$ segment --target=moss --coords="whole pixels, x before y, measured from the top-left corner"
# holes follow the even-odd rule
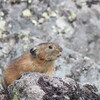
[[[31,9],[25,9],[24,11],[23,9],[22,16],[23,17],[28,17],[32,16],[32,14],[30,10]]]
[[[28,47],[28,45],[24,45],[23,48],[24,51],[26,51]]]
[[[28,37],[24,37],[21,39],[25,41],[29,40]]]
[[[75,12],[71,12],[71,15],[68,17],[69,19],[76,18],[77,14]]]
[[[13,100],[18,100],[18,98],[16,94],[15,94],[13,98]]]
[[[16,88],[13,88],[13,91],[14,95],[12,100],[18,100],[17,94],[18,95]]]

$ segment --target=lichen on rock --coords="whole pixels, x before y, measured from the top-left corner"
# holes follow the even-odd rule
[[[50,77],[44,74],[28,72],[26,74],[25,72],[19,80],[17,80],[11,84],[8,88],[10,99],[11,100],[23,100],[23,97],[26,100],[83,100],[81,99],[88,100],[99,100],[99,97],[97,93],[98,91],[96,87],[92,85],[88,84],[85,84],[83,85],[74,81],[73,79],[69,78],[64,78]],[[24,85],[23,86],[20,84],[24,83]]]

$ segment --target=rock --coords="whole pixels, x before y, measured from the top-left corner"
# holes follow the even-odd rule
[[[28,3],[31,4],[33,0],[28,0]]]
[[[51,17],[57,17],[57,14],[55,12],[51,11],[49,13],[50,18]]]
[[[0,17],[4,17],[4,15],[5,15],[3,11],[0,11]]]
[[[2,20],[0,20],[0,30],[5,30],[5,27],[6,21]]]
[[[21,0],[10,0],[12,4],[19,3],[20,3]]]
[[[23,35],[26,31],[30,31],[31,35],[35,36],[37,38],[38,36],[40,40],[45,41],[49,41],[51,42],[57,40],[60,33],[60,37],[63,38],[64,44],[67,48],[73,49],[73,50],[81,53],[84,55],[88,56],[98,63],[99,64],[100,59],[99,55],[97,55],[100,53],[99,46],[99,38],[97,39],[95,39],[95,37],[99,37],[100,29],[100,20],[99,22],[100,16],[100,8],[98,0],[54,0],[56,1],[50,0],[42,0],[44,1],[38,0],[32,0],[30,4],[27,4],[28,3],[24,0],[23,2],[20,0],[10,0],[8,1],[12,1],[16,4],[12,5],[6,1],[4,1],[8,3],[1,2],[0,4],[2,9],[4,9],[0,11],[4,11],[8,13],[6,14],[5,15],[5,20],[7,20],[6,29],[7,30],[9,30],[10,34],[17,33],[21,32]],[[29,21],[31,20],[30,16],[27,20],[27,18],[22,18],[21,15],[24,9],[29,9],[31,12],[32,16],[34,19],[33,21]],[[97,2],[96,4],[92,4],[94,5],[90,8],[88,7],[86,3],[87,1],[91,3],[92,2]],[[41,20],[42,13],[45,17],[49,18],[49,20]],[[56,32],[52,30],[52,26],[54,26],[58,23],[59,23],[57,27],[55,27]],[[76,7],[76,3],[78,3],[78,5],[81,5],[81,9],[79,9]],[[22,2],[18,4],[15,2],[20,1]],[[20,41],[17,43],[21,44]],[[50,17],[51,15],[55,17]],[[64,20],[62,19],[60,18],[64,18]],[[40,21],[40,23],[37,22]],[[98,52],[98,54],[97,53],[94,52]]]
[[[8,89],[10,100],[24,100],[22,99],[29,100],[83,100],[81,99],[88,100],[100,100],[99,96],[97,94],[98,91],[96,87],[89,84],[86,84],[82,85],[76,82],[73,79],[67,78],[62,79],[64,78],[50,77],[46,76],[48,75],[37,73],[30,73],[26,72],[28,73],[24,73],[20,79],[13,82],[8,88]],[[2,99],[0,99],[0,100],[4,100]]]
[[[32,22],[35,26],[39,24],[38,23],[36,20],[32,19],[31,20]]]
[[[30,10],[29,9],[25,9],[24,11],[23,9],[22,16],[23,17],[27,18],[32,16],[32,14]]]
[[[33,0],[31,4],[30,7],[29,7],[31,10],[37,16],[40,17],[44,13],[44,15],[46,15],[46,12],[45,12],[47,9],[49,2],[48,0],[39,1],[39,0]],[[45,13],[44,12],[45,12]]]
[[[7,99],[5,95],[6,94],[0,94],[0,100],[7,100]]]
[[[38,22],[40,24],[42,24],[43,23],[45,19],[44,18],[40,18]]]
[[[100,91],[100,84],[99,86],[100,80],[100,66],[95,63],[94,61],[87,57],[82,55],[82,54],[75,52],[69,49],[64,50],[66,49],[64,49],[62,57],[59,57],[61,58],[57,61],[56,66],[54,73],[54,76],[57,77],[70,77],[76,80],[77,81],[82,82],[80,83],[85,83],[90,82],[91,84],[95,84],[98,88]]]
[[[0,75],[2,75],[2,70],[0,68]]]
[[[68,19],[68,20],[71,24],[72,23],[76,20],[77,16],[77,14],[73,11],[69,11],[71,10],[67,11],[68,15],[67,13]]]
[[[87,0],[87,4],[89,8],[90,7],[94,4],[98,4],[100,1],[98,0]]]
[[[49,17],[47,13],[48,12],[44,12],[42,15],[43,18],[48,19]]]
[[[62,30],[67,26],[66,23],[65,19],[66,18],[62,17],[58,19],[57,18],[56,23],[57,27],[61,29]]]
[[[96,85],[99,90],[100,88],[100,67],[99,69],[100,61],[100,4],[99,0],[1,0],[0,3],[0,17],[0,49],[0,68],[5,68],[9,63],[9,62],[23,54],[23,53],[28,52],[30,48],[43,42],[54,42],[62,46],[63,50],[63,56],[57,62],[54,74],[54,76],[60,77],[64,77],[68,76],[75,79],[76,80],[83,83],[86,82],[91,82],[91,83]],[[29,9],[31,13],[29,17],[25,18],[21,16],[24,9]],[[6,35],[1,33],[8,30],[9,34]],[[18,36],[12,39],[12,37],[15,33]],[[28,37],[26,38],[22,39],[24,38],[22,37]]]

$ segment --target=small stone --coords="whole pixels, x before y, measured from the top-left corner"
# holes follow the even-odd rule
[[[51,12],[52,11],[50,7],[48,7],[47,10],[49,12]]]
[[[52,17],[57,17],[57,14],[53,11],[52,11],[49,16]]]
[[[32,15],[31,11],[28,9],[26,9],[22,11],[22,17],[28,18],[26,17],[31,17]]]
[[[57,30],[55,26],[52,26],[52,29],[54,33],[57,33]]]
[[[39,24],[42,24],[44,22],[44,18],[40,18],[39,20]]]
[[[8,24],[9,29],[10,28],[14,27],[13,26],[13,25],[10,21]]]
[[[32,0],[28,0],[28,3],[31,4],[32,2]]]
[[[31,18],[32,23],[36,26],[38,25],[36,24],[38,24],[36,20],[32,19]]]
[[[8,54],[9,53],[9,49],[6,47],[2,49],[2,51],[4,54]]]
[[[69,23],[70,22],[74,22],[72,21],[76,20],[77,15],[74,11],[72,12],[71,12],[70,16],[68,16]]]
[[[10,0],[11,2],[11,4],[20,3],[21,0]]]
[[[57,27],[61,29],[62,30],[66,27],[67,23],[66,25],[65,18],[63,17],[61,17],[57,19],[56,23]]]
[[[8,35],[10,33],[7,31],[3,31],[2,34]]]
[[[2,75],[2,71],[0,67],[0,75]]]
[[[0,33],[0,38],[4,37],[3,36],[1,32]]]
[[[0,17],[4,17],[5,13],[4,15],[4,12],[0,11]]]
[[[24,45],[23,48],[24,51],[26,51],[28,47],[28,45]]]
[[[21,39],[25,41],[29,40],[28,37],[24,37],[24,38]]]
[[[6,21],[2,20],[0,20],[0,30],[5,30],[5,27]]]
[[[2,59],[3,55],[2,51],[0,49],[0,59]]]
[[[82,6],[86,6],[87,5],[86,2],[82,2]]]
[[[5,34],[3,34],[3,38],[4,38],[8,35]]]
[[[21,0],[23,2],[28,0]]]
[[[67,33],[68,32],[68,28],[66,26],[62,31],[63,33]]]
[[[47,10],[50,17],[56,17],[57,16],[56,12],[52,11],[50,7],[49,6]]]
[[[76,7],[79,9],[83,8],[82,7],[82,3],[78,1],[77,3],[76,1]]]
[[[48,12],[44,12],[42,15],[42,17],[48,19],[49,17],[47,13]]]

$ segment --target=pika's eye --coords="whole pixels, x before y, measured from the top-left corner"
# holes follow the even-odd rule
[[[52,49],[54,47],[50,46],[49,45],[49,49]]]

